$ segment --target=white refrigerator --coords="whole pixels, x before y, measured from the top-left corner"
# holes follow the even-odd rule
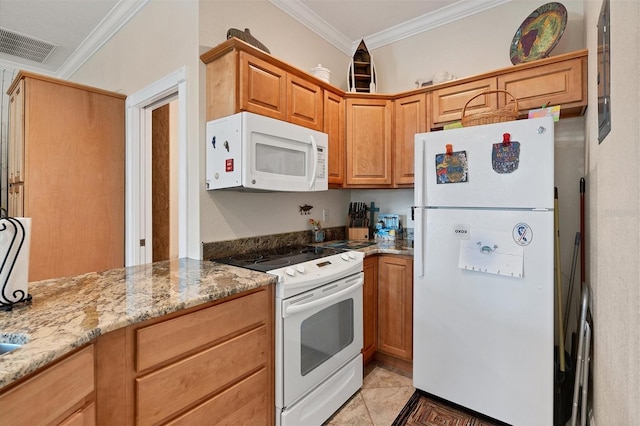
[[[415,135],[415,161],[414,322],[413,380],[416,388],[504,422],[517,425],[553,425],[554,363],[554,125],[551,117],[540,118],[419,134]]]

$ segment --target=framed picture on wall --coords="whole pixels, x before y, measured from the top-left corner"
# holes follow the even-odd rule
[[[597,52],[598,68],[597,80],[598,88],[598,123],[599,127],[598,140],[601,144],[611,129],[611,109],[610,86],[610,0],[603,0],[601,11],[599,16],[598,29],[598,48]]]

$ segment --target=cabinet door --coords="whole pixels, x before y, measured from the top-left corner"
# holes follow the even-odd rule
[[[244,52],[240,52],[239,58],[240,64],[240,82],[239,86],[240,96],[240,109],[286,121],[287,109],[286,111],[287,82],[286,72],[275,66],[254,57]]]
[[[412,361],[412,322],[413,312],[412,305],[413,299],[412,295],[413,283],[413,266],[412,259],[404,257],[381,255],[378,262],[378,351],[409,361]]]
[[[348,185],[376,188],[390,187],[392,183],[391,169],[392,165],[391,156],[391,130],[392,106],[390,100],[378,99],[363,99],[351,98],[346,100],[347,118],[346,122],[347,136],[346,180]]]
[[[581,105],[586,105],[587,99],[586,86],[583,82],[583,74],[586,63],[586,58],[577,58],[575,59],[546,65],[541,67],[531,68],[506,74],[498,77],[498,87],[511,93],[518,100],[518,107],[524,116],[529,109],[539,108],[546,104],[555,105],[562,104],[562,110]],[[504,106],[507,101],[512,100],[505,94],[501,93],[498,98],[500,106]]]
[[[394,153],[394,182],[395,186],[414,185],[414,137],[416,133],[422,133],[426,131],[426,94],[418,94],[398,99],[394,101],[395,113],[395,133],[393,155]]]
[[[9,110],[9,117],[8,152],[9,157],[8,161],[9,183],[15,183],[24,181],[24,111],[24,80],[21,80],[10,97]]]
[[[287,73],[287,85],[288,93],[286,102],[288,110],[287,117],[289,122],[320,131],[322,131],[324,126],[323,117],[323,90],[316,84]]]
[[[445,123],[455,121],[461,120],[464,106],[470,99],[478,94],[488,90],[495,90],[497,86],[496,77],[488,78],[461,84],[450,86],[432,91],[432,103],[431,107],[432,121],[434,127],[439,127]],[[496,93],[489,96],[480,96],[472,101],[466,109],[466,115],[493,110],[497,109],[498,102]]]
[[[324,91],[324,132],[328,134],[328,147],[329,153],[328,162],[329,184],[339,187],[344,183],[345,157],[345,101],[341,96],[328,91]]]
[[[363,348],[362,352],[365,364],[371,361],[374,357],[377,345],[377,275],[378,257],[365,257],[363,267],[364,276],[363,295]]]

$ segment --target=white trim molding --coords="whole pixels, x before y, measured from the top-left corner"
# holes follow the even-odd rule
[[[147,4],[149,0],[144,0],[130,1],[120,0],[117,4],[92,32],[88,35],[56,72],[56,76],[63,79],[67,79],[83,65],[87,61],[109,40],[134,16]]]
[[[448,6],[420,16],[382,31],[362,37],[370,50],[401,40],[446,24],[509,2],[513,0],[461,0]],[[268,0],[274,5],[288,14],[347,55],[353,55],[361,39],[351,40],[305,5],[301,0]]]
[[[151,241],[147,236],[150,228],[147,200],[143,195],[148,189],[143,188],[141,168],[149,161],[143,158],[140,147],[146,140],[145,110],[148,106],[177,93],[178,104],[178,257],[187,257],[188,237],[187,207],[188,203],[187,172],[187,94],[186,67],[182,67],[176,71],[128,97],[126,101],[126,148],[125,233],[125,266],[132,266],[151,262],[151,251],[140,247],[140,239]]]

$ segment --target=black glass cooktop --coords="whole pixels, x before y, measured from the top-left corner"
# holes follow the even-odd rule
[[[256,252],[245,253],[227,257],[211,259],[213,261],[263,272],[320,258],[343,252],[344,251],[327,247],[323,247],[300,245],[295,246],[288,246]]]

